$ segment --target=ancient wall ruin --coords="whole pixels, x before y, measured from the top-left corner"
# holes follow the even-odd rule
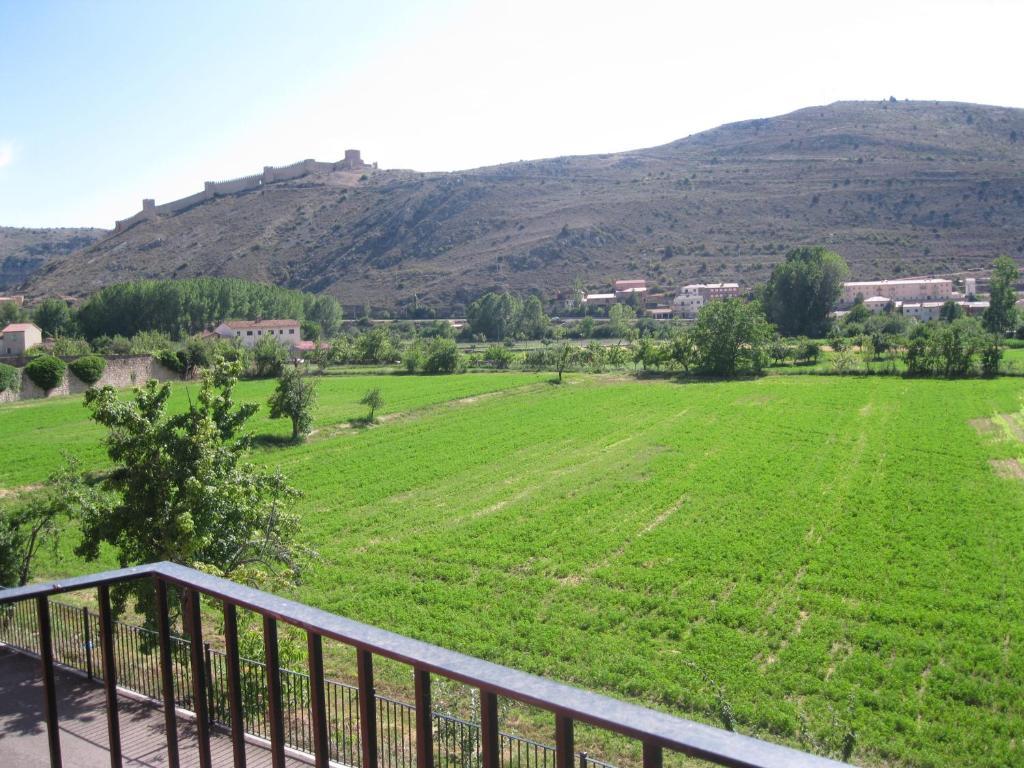
[[[308,159],[283,167],[266,166],[261,173],[220,182],[206,181],[202,191],[181,199],[158,205],[151,199],[143,199],[143,210],[126,219],[116,221],[114,229],[110,236],[123,232],[141,221],[154,219],[161,215],[168,215],[177,213],[219,195],[234,194],[259,188],[265,184],[296,179],[312,173],[328,173],[338,170],[356,171],[376,167],[376,164],[370,165],[363,161],[359,150],[349,149],[344,152],[344,158],[336,162],[324,162]]]

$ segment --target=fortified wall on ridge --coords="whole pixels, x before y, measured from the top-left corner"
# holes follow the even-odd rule
[[[355,171],[376,168],[376,164],[368,164],[363,161],[359,149],[346,149],[342,160],[335,162],[324,162],[308,159],[283,167],[266,166],[261,173],[225,181],[205,181],[203,190],[187,197],[156,206],[155,199],[143,199],[141,211],[126,219],[116,221],[112,236],[122,232],[142,221],[155,219],[159,216],[175,214],[219,195],[233,194],[259,188],[268,183],[291,180],[311,174],[324,174],[340,170]]]

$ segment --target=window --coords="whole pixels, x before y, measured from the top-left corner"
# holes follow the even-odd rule
[[[246,332],[247,336],[252,336],[253,334],[254,333],[250,330]]]
[[[236,336],[239,337],[241,336],[241,331],[236,331]]]
[[[289,328],[288,332],[289,332],[290,335],[294,335],[294,328]]]

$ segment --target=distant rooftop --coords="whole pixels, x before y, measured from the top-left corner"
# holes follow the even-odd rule
[[[12,323],[3,328],[0,333],[15,332],[24,332],[33,330],[41,331],[41,329],[33,323]]]
[[[233,330],[239,330],[277,328],[283,326],[294,326],[299,325],[298,321],[291,319],[274,319],[270,320],[258,320],[254,321],[248,320],[233,320],[222,323]]]

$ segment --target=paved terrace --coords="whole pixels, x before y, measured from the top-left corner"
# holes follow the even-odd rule
[[[43,696],[38,659],[0,649],[0,765],[21,768],[50,768],[46,727],[42,709]],[[61,745],[64,765],[76,768],[110,768],[110,756],[107,745],[107,727],[104,691],[101,684],[62,670],[58,667],[56,673]],[[123,761],[124,768],[167,768],[167,759],[163,712],[158,705],[120,696],[119,706]],[[181,768],[199,768],[194,725],[189,719],[178,716],[178,731]],[[214,729],[211,738],[213,766],[227,766],[232,764],[231,742],[227,734]],[[247,765],[253,768],[272,768],[269,750],[250,743],[247,747]],[[286,762],[288,768],[308,767],[308,763],[289,757]]]

